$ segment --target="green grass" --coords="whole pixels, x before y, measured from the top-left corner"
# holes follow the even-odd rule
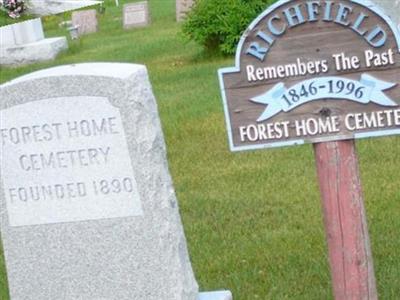
[[[169,163],[179,202],[193,267],[201,290],[231,289],[236,300],[273,299],[332,299],[331,286],[313,154],[311,145],[279,149],[231,154],[228,149],[223,113],[216,73],[218,68],[233,65],[233,57],[210,57],[195,44],[183,42],[179,35],[179,24],[175,23],[175,0],[150,0],[152,23],[150,27],[125,31],[121,29],[121,8],[114,8],[114,1],[107,2],[106,13],[99,17],[101,29],[98,33],[83,37],[79,42],[70,41],[70,49],[53,62],[12,69],[1,69],[1,83],[35,70],[56,65],[92,61],[115,61],[146,64],[148,68],[159,109],[167,146]],[[398,299],[400,292],[400,179],[399,165],[400,137],[359,140],[357,144],[380,299]],[[47,36],[59,36],[67,33],[56,25],[68,16],[56,16],[45,19],[44,23]],[[6,277],[2,259],[0,262],[0,299],[7,299]]]

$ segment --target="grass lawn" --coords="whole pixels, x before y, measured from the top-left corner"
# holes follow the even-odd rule
[[[210,57],[198,46],[192,43],[184,43],[179,34],[179,25],[175,21],[175,0],[150,0],[151,27],[122,31],[122,0],[118,9],[112,0],[106,0],[106,13],[99,16],[100,32],[82,38],[78,41],[69,41],[70,49],[52,62],[11,69],[1,69],[1,83],[32,71],[56,65],[95,61],[113,61],[145,64],[148,68],[159,109],[168,150],[169,164],[179,202],[193,267],[201,290],[230,289],[236,300],[277,299],[332,299],[331,286],[313,153],[311,145],[233,154],[228,149],[222,106],[216,72],[218,68],[233,65],[233,57]],[[400,299],[400,137],[391,137],[357,141],[357,145],[380,299]],[[46,36],[59,36],[67,34],[65,30],[58,27],[58,23],[69,18],[68,14],[44,18]],[[4,260],[0,257],[0,299],[8,300]]]

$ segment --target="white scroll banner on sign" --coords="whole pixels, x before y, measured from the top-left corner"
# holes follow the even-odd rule
[[[392,88],[398,84],[383,81],[366,74],[362,74],[360,81],[358,81],[342,77],[322,77],[303,81],[287,89],[283,83],[278,83],[270,90],[265,93],[250,99],[251,101],[267,105],[265,110],[258,119],[257,122],[261,122],[270,118],[283,111],[287,112],[299,106],[312,101],[324,99],[344,99],[353,101],[364,104],[372,102],[384,106],[399,106],[382,92]]]

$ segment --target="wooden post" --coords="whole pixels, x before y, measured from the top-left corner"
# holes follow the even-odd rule
[[[328,246],[334,294],[336,300],[373,300],[378,299],[377,295],[375,279],[365,211],[362,194],[358,168],[358,163],[354,140],[349,140],[313,144],[321,194],[326,236]]]

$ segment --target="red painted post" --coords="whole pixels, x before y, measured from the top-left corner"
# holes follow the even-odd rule
[[[329,257],[335,300],[373,300],[378,299],[377,295],[375,279],[365,211],[363,200],[359,175],[357,155],[355,149],[354,140],[349,140],[313,144],[321,194],[327,243],[329,252]]]

